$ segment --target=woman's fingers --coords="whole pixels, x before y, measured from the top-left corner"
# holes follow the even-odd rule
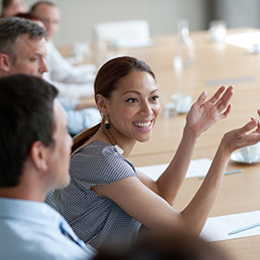
[[[209,100],[209,102],[214,103],[217,101],[226,88],[225,86],[221,86],[217,91]]]
[[[258,109],[257,112],[260,117],[260,109]]]
[[[232,86],[230,86],[225,92],[221,98],[215,103],[217,104],[215,104],[219,112],[220,111],[221,111],[227,107],[229,102],[232,97],[234,93],[234,87]]]
[[[257,127],[256,131],[259,132],[260,132],[260,121],[254,117],[252,116],[251,115],[251,120],[254,120],[256,122],[257,126]]]
[[[219,114],[219,118],[222,119],[227,117],[231,110],[232,106],[232,104],[229,104],[226,110],[224,110],[226,111],[221,114]]]
[[[203,104],[207,97],[207,92],[205,91],[203,91],[201,95],[199,97],[195,103],[195,105],[198,105],[199,107]]]

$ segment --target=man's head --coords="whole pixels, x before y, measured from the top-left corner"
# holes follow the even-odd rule
[[[67,122],[60,105],[56,98],[58,91],[51,85],[42,79],[32,76],[19,74],[6,77],[0,78],[0,116],[1,120],[0,135],[0,188],[13,188],[23,183],[25,176],[32,178],[40,178],[41,188],[46,191],[50,189],[63,187],[68,184],[70,178],[68,172],[72,140],[67,131]]]
[[[16,15],[18,13],[22,13],[27,11],[27,8],[23,0],[2,0],[2,10],[1,17],[5,17],[12,16]]]
[[[59,28],[60,18],[61,16],[59,8],[54,4],[50,2],[46,1],[42,1],[35,3],[31,8],[31,12],[32,12],[40,18],[43,22],[47,31],[47,38],[48,40],[52,39],[57,32]]]
[[[33,75],[39,77],[43,77],[43,73],[49,71],[45,62],[46,50],[45,44],[46,46],[45,38],[46,34],[45,30],[30,20],[16,17],[1,18],[0,21],[0,77],[21,73],[22,74],[28,74]]]
[[[24,13],[19,13],[16,15],[14,16],[17,17],[28,19],[39,25],[41,27],[45,29],[45,27],[42,21],[41,20],[41,19],[31,12],[28,12]]]

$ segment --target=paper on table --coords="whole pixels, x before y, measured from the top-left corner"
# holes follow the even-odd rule
[[[248,33],[243,33],[230,35],[226,37],[226,41],[228,44],[235,45],[241,47],[248,48],[254,44],[260,44],[260,33],[258,32],[246,32]]]
[[[251,211],[253,212],[248,212],[237,214],[228,215],[216,217],[209,218],[206,223],[202,231],[200,236],[209,241],[216,241],[225,240],[243,237],[251,236],[260,235],[260,227],[256,227],[248,230],[231,235],[228,235],[228,233],[237,229],[251,225],[260,222],[260,211]]]
[[[187,178],[193,177],[206,175],[210,166],[212,161],[211,160],[207,158],[202,158],[204,159],[192,160],[190,164],[187,172],[186,177]],[[162,173],[167,168],[168,164],[159,164],[161,165],[156,165],[141,167],[137,167],[140,171],[144,173],[154,180],[157,180]]]

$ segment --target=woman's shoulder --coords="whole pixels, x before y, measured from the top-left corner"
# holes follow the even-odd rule
[[[115,146],[111,145],[99,140],[94,140],[88,144],[83,146],[74,152],[71,156],[71,160],[76,159],[83,157],[86,158],[91,157],[92,159],[95,155],[95,159],[102,158],[109,156],[115,156],[117,152]]]
[[[109,183],[118,180],[128,177],[134,176],[138,177],[133,164],[122,156],[113,145],[108,144],[102,141],[96,140],[81,148],[75,153],[71,157],[70,171],[71,175],[75,177],[86,178],[90,181],[101,184]]]

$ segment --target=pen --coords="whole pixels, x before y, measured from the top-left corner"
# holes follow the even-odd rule
[[[243,169],[238,169],[240,170],[228,171],[230,172],[225,172],[224,175],[234,174],[235,173],[239,173],[243,171]],[[203,179],[207,176],[200,176],[199,179]]]
[[[239,229],[237,229],[228,233],[228,235],[236,234],[237,233],[251,229],[256,227],[260,226],[260,222],[256,223],[252,225],[247,226]]]

